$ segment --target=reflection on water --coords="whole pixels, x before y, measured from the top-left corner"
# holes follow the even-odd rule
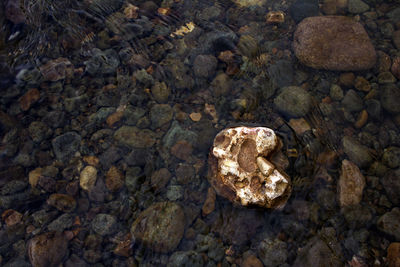
[[[208,1],[170,0],[159,1],[109,0],[4,0],[0,8],[0,160],[0,265],[9,266],[111,266],[344,266],[399,266],[400,218],[400,116],[400,2],[374,0],[299,0],[295,1],[235,0]],[[273,162],[285,169],[292,182],[292,194],[282,211],[239,206],[218,195],[208,181],[208,157],[215,135],[222,129],[239,125],[268,127],[274,130],[282,142],[282,151]]]

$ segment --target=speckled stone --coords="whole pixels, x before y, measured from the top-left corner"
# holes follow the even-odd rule
[[[297,58],[304,64],[312,68],[342,71],[355,71],[368,69],[374,66],[377,58],[375,50],[365,30],[361,24],[349,18],[342,16],[318,16],[306,18],[298,25],[294,35],[293,47]]]

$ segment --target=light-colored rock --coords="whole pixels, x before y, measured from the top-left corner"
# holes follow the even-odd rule
[[[96,182],[97,178],[97,170],[95,167],[91,166],[87,166],[81,171],[80,176],[80,187],[85,190],[90,191],[94,186]]]
[[[284,171],[277,168],[271,162],[271,158],[275,151],[279,151],[280,145],[280,141],[272,129],[262,127],[238,127],[221,130],[215,138],[213,146],[209,156],[209,168],[208,179],[218,194],[228,199],[234,203],[245,206],[252,205],[276,209],[283,208],[291,192],[291,182],[290,178]]]
[[[342,71],[354,71],[372,68],[375,64],[377,58],[375,50],[365,30],[361,24],[345,16],[319,16],[315,17],[309,17],[303,20],[298,26],[294,34],[293,48],[298,59],[304,64],[312,68]]]
[[[362,174],[359,169],[355,164],[345,159],[342,161],[341,172],[338,184],[339,202],[341,207],[352,205],[359,204],[362,199],[363,190],[365,186],[365,178]]]

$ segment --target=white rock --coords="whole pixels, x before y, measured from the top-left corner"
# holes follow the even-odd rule
[[[279,140],[272,129],[261,127],[237,127],[223,130],[215,136],[214,143],[209,158],[209,173],[208,177],[211,184],[219,195],[227,198],[231,201],[245,206],[250,205],[256,205],[268,208],[282,208],[285,204],[291,193],[291,182],[289,177],[283,170],[279,170],[270,160],[273,154],[279,150]]]

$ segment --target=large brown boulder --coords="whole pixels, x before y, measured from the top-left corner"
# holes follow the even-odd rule
[[[300,62],[312,68],[340,71],[355,71],[368,69],[374,66],[377,58],[375,50],[365,30],[361,24],[347,17],[341,16],[318,16],[316,17],[309,17],[303,20],[298,26],[294,34],[293,47],[295,53]]]

